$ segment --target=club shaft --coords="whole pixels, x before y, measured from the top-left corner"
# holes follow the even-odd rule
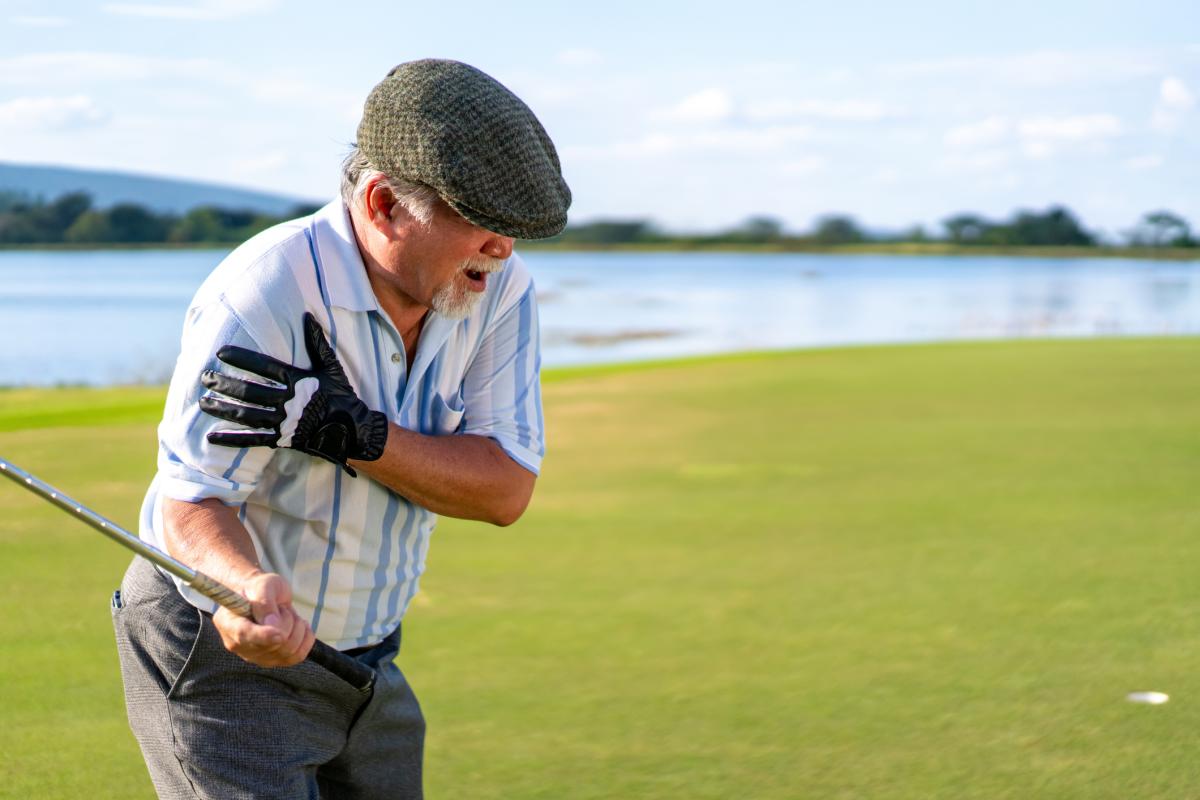
[[[71,514],[99,532],[184,581],[188,586],[222,606],[247,619],[253,619],[252,607],[246,598],[203,573],[189,567],[149,544],[29,473],[0,457],[0,474]],[[374,670],[318,640],[310,653],[309,658],[348,682],[367,697],[373,692]]]

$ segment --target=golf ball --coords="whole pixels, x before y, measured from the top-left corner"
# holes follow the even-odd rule
[[[1151,691],[1135,692],[1128,694],[1126,699],[1130,702],[1157,705],[1167,703],[1170,698],[1166,693]]]

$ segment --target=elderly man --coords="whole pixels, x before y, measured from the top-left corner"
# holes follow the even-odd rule
[[[437,514],[509,524],[524,513],[543,457],[536,301],[530,277],[512,250],[514,239],[552,236],[564,227],[570,198],[552,142],[532,112],[496,80],[462,63],[428,59],[399,65],[370,94],[343,177],[341,198],[312,215],[270,229],[234,251],[200,288],[187,314],[179,357],[159,430],[158,472],[142,507],[141,536],[245,595],[253,604],[254,621],[236,617],[138,559],[126,574],[114,615],[129,718],[160,796],[218,798],[420,798],[424,721],[415,696],[392,661],[399,649],[401,620],[417,589]],[[375,695],[368,703],[345,682],[305,660],[315,636],[377,670]]]

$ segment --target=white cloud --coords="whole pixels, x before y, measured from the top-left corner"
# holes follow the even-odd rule
[[[1162,83],[1160,89],[1160,99],[1165,106],[1180,110],[1190,110],[1195,104],[1195,98],[1181,79],[1174,77],[1167,77]]]
[[[308,81],[304,81],[287,78],[261,78],[244,83],[244,87],[253,98],[268,103],[305,108],[322,108],[333,116],[356,122],[360,118],[367,91],[340,91]]]
[[[275,172],[288,165],[290,159],[282,152],[276,151],[268,153],[237,159],[232,162],[233,171],[237,174],[253,173],[257,174]]]
[[[726,128],[690,132],[681,134],[656,132],[633,141],[620,141],[606,145],[569,145],[559,148],[564,160],[578,159],[587,160],[624,159],[694,154],[761,155],[775,154],[789,146],[811,138],[811,129],[806,126],[770,126],[760,129]]]
[[[654,113],[655,118],[686,123],[695,123],[718,122],[729,118],[733,111],[733,101],[728,92],[719,88],[708,88],[688,96],[672,107]]]
[[[1171,76],[1164,79],[1159,88],[1159,96],[1151,118],[1151,126],[1158,131],[1173,132],[1179,128],[1184,118],[1194,107],[1196,103],[1195,97],[1184,82],[1177,77]]]
[[[1054,143],[1044,140],[1033,139],[1024,141],[1021,146],[1022,153],[1032,159],[1039,160],[1049,158],[1054,155],[1056,151]]]
[[[1102,152],[1107,140],[1122,134],[1122,124],[1113,114],[1094,114],[1028,118],[1018,122],[1016,128],[1023,154],[1034,159],[1044,159],[1053,156],[1064,146],[1075,148],[1085,147],[1088,152]]]
[[[827,166],[827,162],[824,158],[817,156],[809,156],[802,158],[789,160],[782,163],[779,168],[782,174],[792,176],[805,176],[810,175],[823,169]]]
[[[897,168],[890,166],[885,166],[875,171],[867,176],[867,180],[872,183],[888,186],[896,184],[902,180],[903,175]]]
[[[771,120],[804,117],[809,117],[841,121],[860,121],[864,122],[879,121],[897,114],[882,103],[870,100],[850,99],[837,101],[811,100],[798,101],[786,99],[755,102],[746,107],[747,118],[762,120]]]
[[[989,153],[977,153],[973,155],[953,155],[945,162],[957,168],[978,169],[994,168],[1002,164],[997,147],[1015,138],[1021,152],[1029,158],[1044,159],[1053,156],[1063,145],[1087,146],[1092,150],[1102,146],[1104,141],[1120,134],[1123,130],[1120,121],[1113,114],[1094,114],[1032,117],[1014,121],[999,115],[989,117],[980,121],[951,128],[944,136],[944,142],[955,151],[971,151],[990,147]]]
[[[10,18],[10,22],[15,25],[27,27],[50,28],[59,28],[69,26],[70,20],[64,17],[52,16],[15,16]]]
[[[994,145],[1008,138],[1012,130],[1012,125],[1008,118],[1001,116],[992,116],[980,121],[955,127],[946,132],[944,139],[945,143],[955,148],[971,148]]]
[[[969,153],[950,153],[940,161],[940,165],[943,170],[952,173],[962,173],[977,174],[998,172],[1007,168],[1013,159],[1009,151],[1001,149],[992,149]]]
[[[1068,142],[1080,142],[1112,137],[1121,134],[1121,123],[1114,115],[1101,113],[1097,114],[1031,118],[1020,121],[1017,127],[1019,135],[1027,141]]]
[[[603,59],[599,52],[593,49],[587,48],[570,48],[561,51],[555,55],[555,59],[557,63],[567,66],[592,66],[602,63]]]
[[[83,95],[65,97],[29,97],[19,98],[0,104],[0,128],[18,128],[45,131],[84,128],[99,124],[107,120],[107,114],[97,106],[90,97]]]
[[[215,21],[226,20],[273,10],[280,5],[280,0],[199,0],[189,5],[165,5],[114,3],[104,5],[103,10],[110,14],[151,18],[202,21]]]
[[[1076,51],[1045,50],[997,56],[965,57],[896,63],[880,68],[883,77],[896,79],[957,78],[990,84],[1003,83],[1038,86],[1057,86],[1080,83],[1101,83],[1161,73],[1164,66],[1163,54],[1159,52],[1124,49]]]
[[[66,83],[77,85],[83,82],[128,81],[155,78],[212,78],[227,72],[205,59],[177,59],[149,57],[107,52],[68,51],[62,52],[37,53],[0,58],[0,84],[20,85]]]
[[[1163,156],[1148,154],[1129,158],[1124,161],[1126,168],[1133,170],[1141,170],[1156,169],[1162,166],[1164,162]]]

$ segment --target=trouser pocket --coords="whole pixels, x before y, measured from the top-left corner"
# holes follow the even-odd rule
[[[202,628],[201,612],[183,599],[171,581],[142,559],[135,559],[126,573],[121,588],[114,593],[110,603],[123,676],[128,696],[131,686],[140,692],[150,683],[157,685],[163,695],[167,695],[179,682],[195,649]]]

